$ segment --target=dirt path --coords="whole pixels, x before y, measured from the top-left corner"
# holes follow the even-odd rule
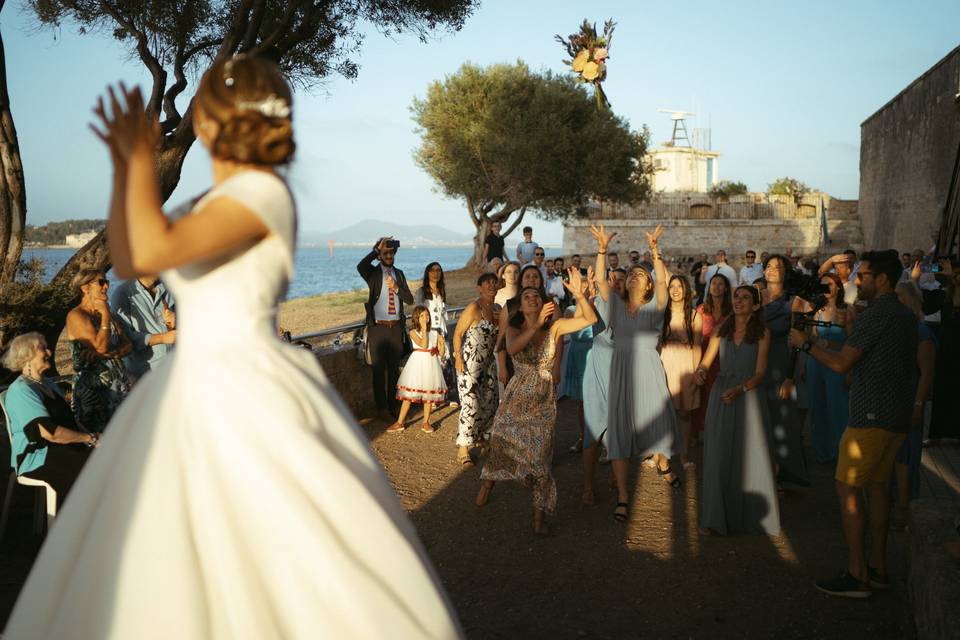
[[[580,455],[566,452],[576,437],[576,405],[562,400],[554,470],[560,495],[552,538],[534,538],[529,491],[516,484],[498,484],[487,507],[478,508],[472,503],[479,485],[479,467],[461,468],[455,461],[456,412],[442,408],[443,426],[431,436],[412,428],[399,435],[382,433],[384,425],[373,421],[365,427],[440,574],[469,638],[913,638],[914,630],[905,588],[904,537],[892,538],[894,588],[865,602],[832,598],[815,591],[812,580],[838,572],[846,563],[830,469],[819,464],[813,471],[813,487],[789,491],[781,506],[782,536],[701,537],[697,533],[697,473],[689,472],[685,488],[675,493],[650,469],[630,478],[635,485],[630,522],[626,527],[611,518],[616,496],[607,488],[608,466],[599,467],[596,507],[580,506],[582,476]]]
[[[576,436],[574,404],[561,401],[555,467],[560,499],[552,538],[534,538],[529,492],[516,484],[499,484],[485,508],[474,507],[480,467],[461,468],[455,461],[456,412],[449,408],[439,410],[440,429],[430,436],[413,427],[400,435],[382,433],[385,425],[375,420],[364,426],[446,587],[469,639],[546,638],[886,638],[909,639],[915,636],[905,588],[904,533],[891,538],[893,589],[864,602],[831,598],[815,591],[811,581],[842,569],[845,559],[829,468],[815,466],[812,487],[789,492],[781,507],[784,534],[778,537],[752,536],[701,538],[697,533],[697,474],[688,473],[685,488],[675,493],[649,469],[631,479],[635,485],[630,523],[625,527],[612,519],[614,498],[607,486],[609,466],[599,467],[596,507],[581,507],[581,457],[566,450]],[[39,539],[30,534],[32,495],[20,489],[0,552],[0,624],[2,628],[39,547]]]

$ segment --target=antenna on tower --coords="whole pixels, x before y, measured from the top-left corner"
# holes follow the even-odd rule
[[[686,117],[696,115],[696,113],[681,110],[663,109],[657,109],[658,112],[671,114],[671,118],[673,121],[673,126],[672,137],[669,146],[677,147],[684,146],[688,148],[692,147],[685,122]]]

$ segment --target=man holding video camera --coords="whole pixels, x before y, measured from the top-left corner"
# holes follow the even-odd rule
[[[898,300],[895,289],[903,268],[896,251],[864,252],[857,276],[860,299],[870,302],[867,309],[859,315],[841,351],[832,351],[815,345],[806,334],[796,329],[791,331],[790,342],[829,369],[842,374],[851,372],[852,380],[849,395],[849,422],[841,441],[835,477],[843,528],[850,555],[847,569],[838,578],[816,581],[817,589],[832,595],[854,598],[868,598],[873,590],[890,587],[886,567],[886,546],[889,517],[889,478],[897,452],[911,424],[914,400],[913,367],[907,366],[916,359],[918,332],[916,316]],[[868,561],[865,540],[868,525],[870,530],[871,547]],[[860,492],[866,493],[870,510],[865,511]]]
[[[392,423],[397,409],[395,395],[400,363],[404,352],[404,340],[405,334],[403,304],[413,304],[414,300],[402,271],[394,267],[395,255],[400,243],[391,237],[379,238],[373,250],[358,263],[357,270],[368,286],[368,300],[365,304],[367,331],[367,344],[371,359],[373,392],[379,417],[388,423]],[[377,267],[373,264],[375,260],[379,261]]]

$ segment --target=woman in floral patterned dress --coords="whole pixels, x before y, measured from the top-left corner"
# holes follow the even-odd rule
[[[507,350],[513,359],[515,371],[504,392],[504,398],[496,413],[490,436],[490,456],[481,473],[482,484],[476,499],[477,506],[486,505],[495,481],[518,480],[533,489],[534,531],[538,534],[548,533],[543,515],[555,512],[557,497],[556,486],[551,472],[556,412],[556,389],[552,375],[557,342],[564,335],[578,331],[595,323],[597,318],[592,306],[587,302],[581,289],[580,271],[571,267],[565,286],[576,299],[577,305],[583,309],[582,316],[551,321],[555,308],[537,288],[529,287],[521,290],[521,307],[511,316],[506,334]]]
[[[102,432],[120,403],[130,390],[130,381],[122,359],[131,349],[131,344],[111,317],[107,296],[109,284],[103,271],[92,269],[81,269],[73,281],[82,296],[80,303],[68,313],[66,322],[67,336],[70,341],[75,376],[72,395],[72,406],[76,422],[89,432]]]
[[[453,337],[453,347],[460,403],[458,434],[456,442],[458,446],[458,462],[465,465],[471,463],[470,449],[476,446],[485,447],[494,414],[498,405],[498,394],[496,364],[494,349],[498,335],[497,307],[494,303],[498,282],[497,275],[486,273],[479,277],[477,287],[480,296],[465,308],[458,321]]]

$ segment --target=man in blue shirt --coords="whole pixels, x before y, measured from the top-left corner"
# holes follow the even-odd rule
[[[133,351],[123,359],[128,372],[133,378],[140,378],[150,370],[171,350],[176,338],[174,301],[157,275],[149,275],[123,282],[113,292],[111,303],[114,317],[133,346]]]

